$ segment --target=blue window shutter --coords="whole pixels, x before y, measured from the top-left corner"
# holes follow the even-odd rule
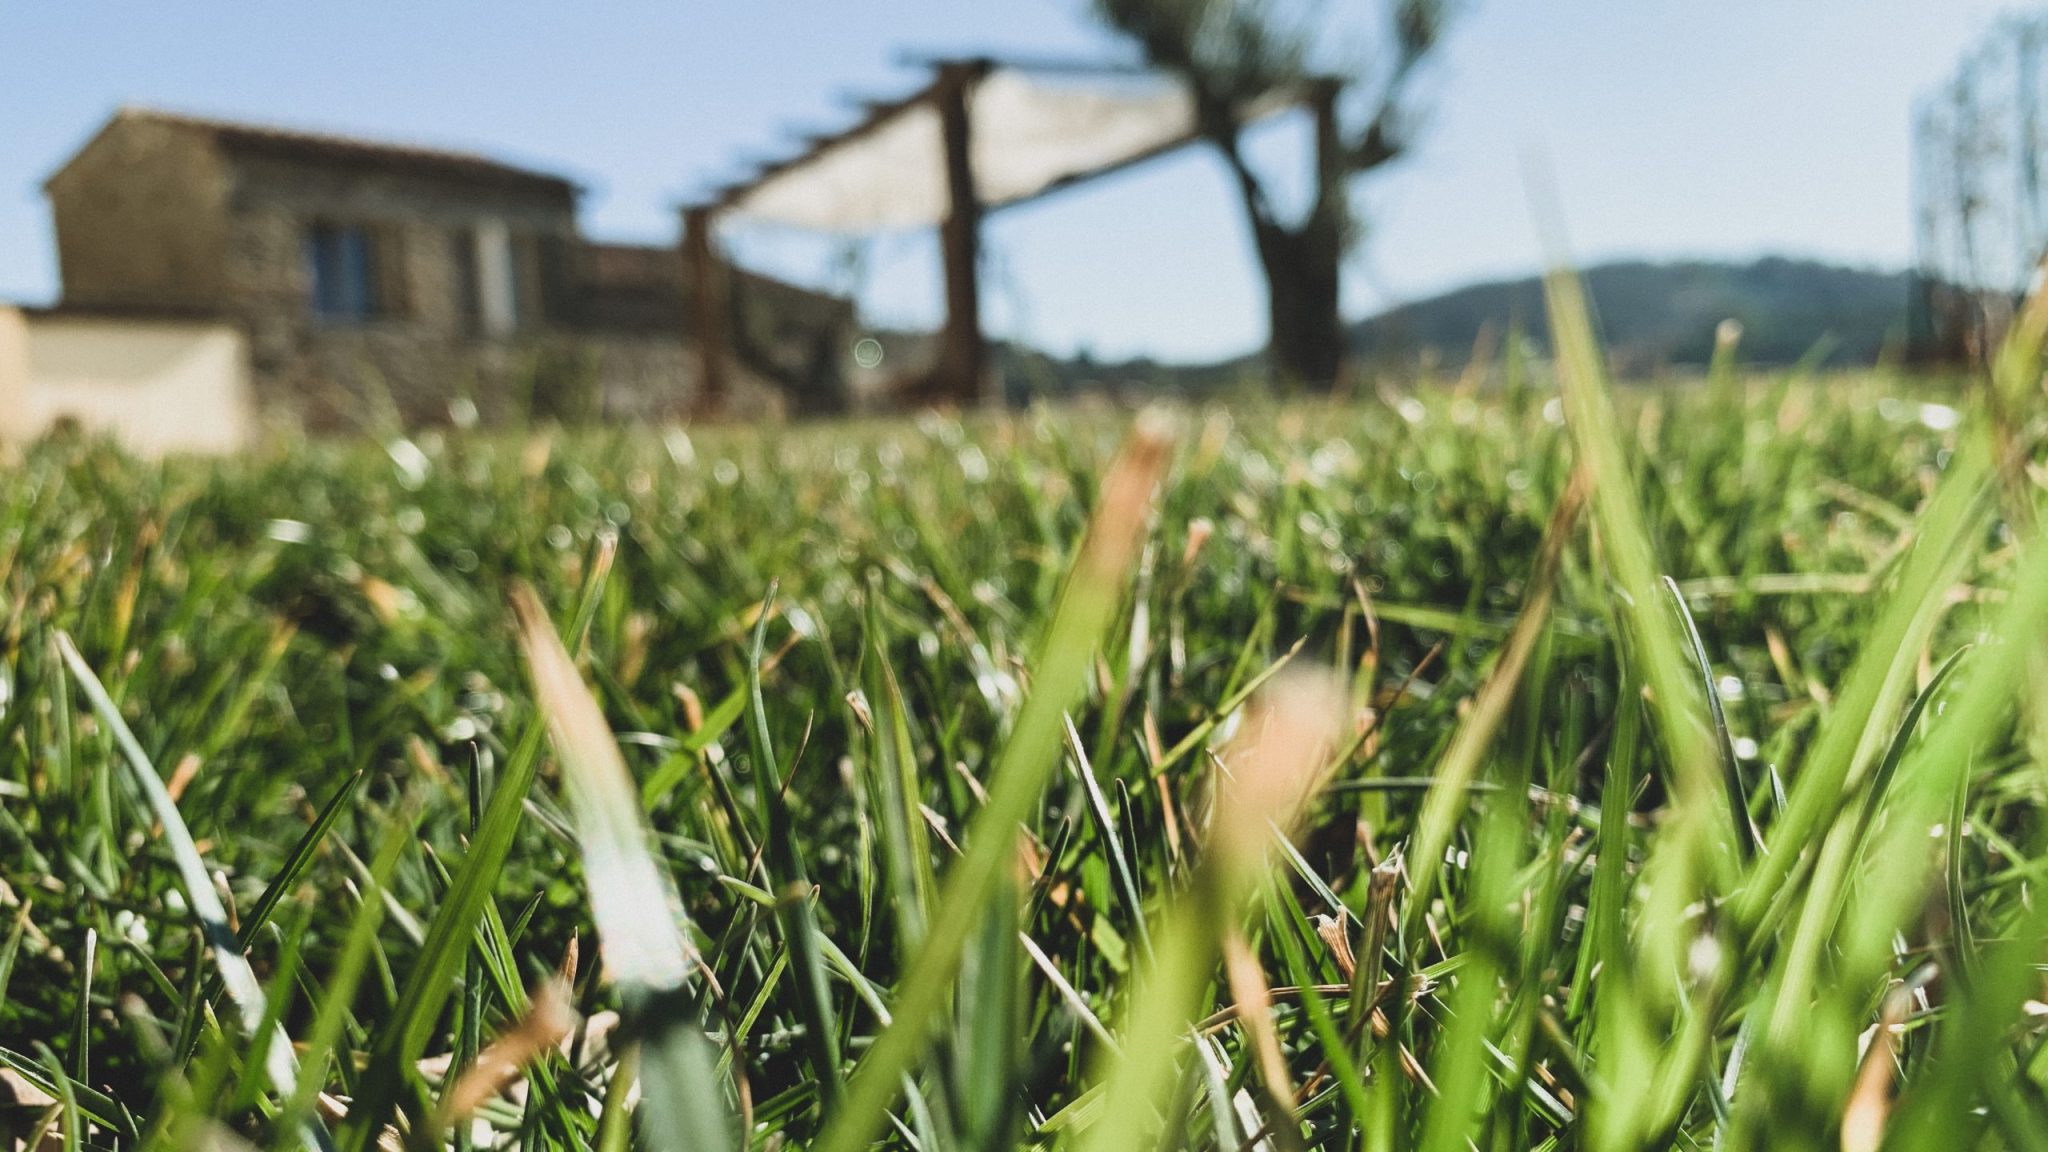
[[[357,226],[337,229],[340,251],[342,291],[341,314],[351,319],[361,320],[370,318],[373,311],[372,287],[374,282],[370,244],[365,230]]]
[[[302,246],[310,276],[312,310],[317,317],[328,320],[365,321],[377,314],[377,304],[375,255],[368,231],[362,227],[319,224],[308,228]]]

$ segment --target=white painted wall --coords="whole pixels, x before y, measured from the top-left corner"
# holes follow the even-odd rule
[[[25,317],[18,308],[0,305],[0,441],[16,441],[30,436],[27,330]]]
[[[25,314],[0,308],[0,436],[18,440],[39,435],[60,418],[71,417],[90,430],[110,432],[132,450],[149,456],[173,452],[232,452],[249,444],[256,430],[244,339],[228,324]]]

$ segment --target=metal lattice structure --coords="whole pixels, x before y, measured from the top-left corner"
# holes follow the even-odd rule
[[[1951,78],[1921,101],[1914,115],[1913,186],[1917,253],[1912,325],[1914,351],[1921,359],[1945,361],[1981,360],[2002,330],[2048,252],[2048,36],[2048,13],[2009,17],[1996,24],[1962,60]]]

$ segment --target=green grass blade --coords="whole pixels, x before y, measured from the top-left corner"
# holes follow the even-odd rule
[[[1095,826],[1097,843],[1106,847],[1115,886],[1141,950],[1149,951],[1151,946],[1143,903],[1118,824],[1110,809],[1083,744],[1070,716],[1063,716],[1062,720],[1070,754],[1081,779],[1088,810]]]
[[[1642,871],[1642,901],[1627,956],[1607,956],[1606,994],[1600,997],[1606,1052],[1630,1079],[1589,1109],[1594,1148],[1619,1150],[1653,1142],[1676,1121],[1670,1096],[1656,1086],[1692,1082],[1705,1051],[1671,1042],[1693,1005],[1687,960],[1699,935],[1688,913],[1708,892],[1733,882],[1735,855],[1718,830],[1733,827],[1700,685],[1684,656],[1685,642],[1670,613],[1661,608],[1663,574],[1644,514],[1582,285],[1572,272],[1557,266],[1544,279],[1567,430],[1588,486],[1598,549],[1611,590],[1611,611],[1622,635],[1624,656],[1640,673],[1667,768],[1670,810]]]
[[[880,1133],[903,1078],[925,1045],[929,1027],[945,1002],[974,923],[1014,858],[1015,830],[1028,817],[1059,754],[1061,717],[1082,697],[1092,657],[1112,619],[1154,502],[1154,491],[1166,467],[1170,441],[1161,421],[1146,418],[1104,483],[1101,504],[1045,636],[1031,690],[988,784],[989,799],[969,828],[963,855],[947,873],[929,934],[899,984],[893,1021],[880,1035],[849,1081],[846,1101],[817,1142],[818,1152],[856,1152]]]
[[[59,652],[89,700],[96,715],[112,735],[162,830],[183,884],[185,897],[211,949],[214,964],[237,1010],[241,1026],[252,1035],[261,1027],[267,1009],[264,992],[240,945],[185,822],[152,763],[99,680],[70,639],[61,629],[55,634]],[[288,1035],[280,1028],[273,1030],[263,1058],[271,1084],[286,1096],[294,1091],[297,1068]],[[326,1145],[325,1131],[311,1120],[306,1131],[308,1145],[317,1148]]]
[[[1739,923],[1757,925],[1801,864],[1804,846],[1815,843],[1849,800],[1851,788],[1882,747],[1889,719],[1906,700],[1922,652],[1946,608],[1946,597],[1974,553],[1969,543],[1982,528],[1988,511],[1989,469],[1980,437],[1966,437],[1943,476],[1940,487],[1915,522],[1912,544],[1897,581],[1861,640],[1857,655],[1794,778],[1785,811],[1769,828],[1765,848],[1733,906]]]
[[[1023,1075],[1025,989],[1023,963],[1016,920],[1018,901],[1015,892],[999,891],[976,930],[976,939],[964,959],[960,983],[960,1020],[955,1039],[960,1105],[957,1121],[965,1147],[997,1152],[1014,1147],[1023,1096],[1017,1090]]]
[[[1411,899],[1408,904],[1408,936],[1412,937],[1429,900],[1445,852],[1484,760],[1521,684],[1522,675],[1544,632],[1559,564],[1577,521],[1583,491],[1574,483],[1553,512],[1520,614],[1495,664],[1435,768],[1433,782],[1425,798],[1409,858]]]
[[[423,942],[393,1006],[373,1034],[370,1060],[350,1112],[344,1144],[367,1151],[387,1123],[402,1094],[423,1109],[414,1066],[424,1054],[434,1027],[461,972],[479,922],[510,851],[537,768],[544,727],[538,721],[525,732],[507,760],[481,820],[451,884],[429,922]]]
[[[391,821],[373,859],[360,904],[348,927],[346,936],[306,1035],[305,1066],[313,1074],[301,1080],[280,1113],[280,1124],[294,1123],[311,1112],[321,1086],[318,1078],[342,1040],[362,978],[367,971],[385,909],[382,894],[414,834],[413,808],[407,807],[399,818]]]
[[[1723,784],[1730,810],[1734,841],[1744,862],[1753,859],[1759,849],[1757,833],[1749,814],[1746,789],[1742,782],[1739,762],[1704,642],[1677,583],[1667,575],[1663,579],[1664,588],[1681,621],[1707,705],[1720,756]]]
[[[244,948],[270,919],[278,904],[304,874],[320,845],[355,793],[364,773],[357,771],[350,776],[322,808],[314,821],[287,857],[286,861],[243,920],[239,936]]]
[[[1690,821],[1710,818],[1713,826],[1730,827],[1732,822],[1713,813],[1725,801],[1718,766],[1701,738],[1711,732],[1697,682],[1687,667],[1683,640],[1668,613],[1658,610],[1662,575],[1642,510],[1582,287],[1575,274],[1556,268],[1544,280],[1562,390],[1566,426],[1590,490],[1591,508],[1632,657],[1639,663],[1671,770],[1675,803]]]
[[[748,671],[751,723],[749,727],[755,787],[762,813],[769,868],[777,886],[776,919],[793,967],[807,1060],[817,1081],[821,1108],[828,1110],[836,1105],[840,1094],[839,1028],[827,983],[818,941],[822,935],[811,901],[811,885],[796,827],[791,818],[769,731],[761,675],[766,629],[775,595],[773,583],[757,617]]]
[[[864,662],[865,694],[870,716],[863,780],[870,802],[890,895],[898,945],[907,955],[923,943],[936,887],[926,826],[919,810],[921,793],[916,750],[911,736],[901,684],[889,659],[879,578],[870,578],[864,608]]]

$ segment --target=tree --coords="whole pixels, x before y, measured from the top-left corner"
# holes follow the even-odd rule
[[[1355,180],[1392,162],[1406,150],[1413,130],[1409,94],[1418,67],[1438,44],[1449,14],[1450,0],[1377,0],[1386,19],[1374,62],[1336,74],[1316,70],[1327,31],[1316,4],[1295,7],[1258,0],[1092,0],[1095,13],[1108,28],[1133,42],[1151,65],[1180,77],[1192,96],[1198,134],[1222,156],[1240,193],[1269,291],[1269,360],[1272,371],[1286,386],[1328,390],[1340,375],[1345,343],[1339,311],[1340,260],[1360,229],[1349,197]],[[1278,93],[1297,93],[1311,114],[1317,167],[1310,206],[1291,224],[1276,210],[1265,180],[1245,157],[1244,136],[1258,105]]]

